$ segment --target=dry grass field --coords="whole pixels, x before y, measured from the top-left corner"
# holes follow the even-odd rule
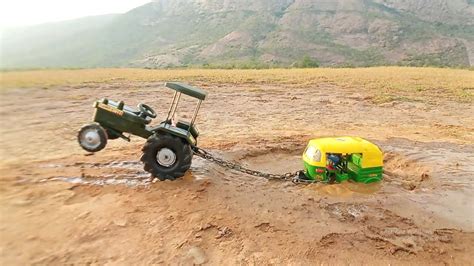
[[[469,70],[425,68],[380,67],[355,69],[186,70],[105,69],[0,72],[0,265],[38,264],[43,265],[86,264],[139,265],[162,264],[260,265],[360,264],[469,265],[474,260],[474,210],[472,205],[474,192],[474,72]],[[144,140],[134,136],[130,143],[119,139],[109,142],[103,151],[93,154],[84,152],[76,142],[77,129],[91,120],[93,101],[104,97],[123,101],[132,107],[143,101],[159,112],[152,125],[162,121],[173,94],[163,86],[163,82],[177,79],[201,87],[209,93],[198,118],[199,146],[216,154],[254,169],[275,173],[281,173],[301,169],[301,153],[309,139],[324,136],[354,135],[370,139],[384,151],[384,180],[378,184],[365,185],[356,183],[296,185],[289,182],[273,182],[224,169],[195,157],[190,171],[177,181],[152,182],[139,160]],[[190,109],[183,100],[178,113],[184,117]]]
[[[11,72],[0,72],[1,78],[0,88],[19,88],[32,87],[49,88],[58,86],[120,81],[149,82],[168,80],[186,80],[190,82],[204,82],[210,84],[233,84],[238,85],[251,84],[284,85],[290,87],[306,87],[326,83],[344,87],[369,89],[378,95],[412,93],[422,95],[426,93],[439,92],[459,100],[472,101],[474,94],[474,71],[462,69],[420,68],[400,67],[375,67],[371,68],[351,68],[331,69],[327,68],[313,69],[279,69],[257,70],[225,70],[203,69],[164,70],[128,69],[90,69],[68,70],[42,70]]]

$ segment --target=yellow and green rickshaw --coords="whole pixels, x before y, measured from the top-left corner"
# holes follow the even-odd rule
[[[358,137],[337,137],[335,138],[324,138],[314,139],[310,141],[303,154],[304,168],[304,175],[310,180],[325,182],[340,182],[351,179],[357,182],[366,183],[378,182],[382,180],[383,170],[383,155],[381,150],[374,144],[368,141]]]

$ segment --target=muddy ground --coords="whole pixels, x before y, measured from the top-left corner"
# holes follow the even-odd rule
[[[178,181],[152,182],[139,161],[143,140],[135,137],[130,144],[122,140],[110,141],[105,150],[92,155],[81,150],[76,141],[76,131],[91,119],[93,100],[103,97],[124,101],[131,106],[144,101],[155,108],[163,120],[172,95],[158,83],[118,82],[109,84],[91,83],[68,87],[2,90],[0,100],[1,129],[0,248],[2,265],[107,264],[262,264],[411,264],[416,265],[471,264],[474,256],[474,211],[472,206],[474,186],[474,110],[471,102],[456,102],[437,93],[428,93],[423,97],[407,95],[388,102],[375,101],[363,88],[346,89],[329,84],[305,88],[288,88],[277,85],[220,85],[201,84],[210,94],[200,113],[198,123],[201,133],[199,145],[218,155],[266,172],[281,173],[301,169],[300,154],[309,139],[323,136],[358,135],[377,143],[385,153],[385,180],[379,184],[363,185],[354,183],[295,185],[290,182],[268,181],[221,168],[195,157],[191,170]],[[185,100],[180,116],[188,118]]]

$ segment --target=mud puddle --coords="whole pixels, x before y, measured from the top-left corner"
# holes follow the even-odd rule
[[[349,181],[338,184],[324,184],[318,183],[300,186],[308,193],[329,196],[336,198],[346,198],[364,196],[374,196],[393,195],[405,203],[423,207],[424,211],[434,214],[452,222],[457,226],[463,228],[473,229],[474,219],[474,210],[470,203],[472,192],[472,177],[468,163],[473,158],[469,147],[446,147],[441,144],[433,145],[422,143],[412,143],[400,138],[379,144],[386,154],[385,159],[385,168],[390,175],[385,177],[382,183],[364,184]],[[76,175],[66,175],[53,177],[42,181],[58,181],[76,184],[104,186],[111,185],[121,185],[130,187],[149,186],[159,181],[150,177],[143,169],[140,161],[113,161],[105,163],[75,163],[67,165],[55,164],[42,165],[42,167],[64,169],[71,168],[79,170]],[[256,153],[250,152],[246,155],[229,153],[224,155],[214,150],[216,156],[238,162],[247,167],[256,170],[276,174],[288,173],[303,169],[300,152],[284,151],[267,151]],[[196,156],[190,170],[183,178],[174,182],[194,182],[202,180],[221,179],[225,182],[255,184],[262,182],[268,182],[263,178],[249,176],[230,169],[223,168]],[[464,160],[463,164],[453,165],[453,162]]]
[[[100,163],[77,162],[70,164],[51,164],[40,165],[40,168],[49,168],[69,170],[64,172],[72,172],[77,174],[56,176],[41,180],[42,181],[62,181],[77,184],[97,185],[101,186],[108,185],[146,186],[159,180],[150,177],[149,173],[143,170],[143,164],[139,161],[110,161],[112,162]],[[212,151],[215,156],[239,163],[248,168],[255,170],[273,174],[282,174],[290,172],[295,172],[303,169],[303,165],[300,153],[283,151],[271,152],[272,151],[255,154],[241,155],[231,153],[223,154],[216,151]],[[225,180],[235,180],[237,178],[245,182],[253,182],[252,180],[266,181],[264,178],[249,176],[234,170],[224,168],[199,157],[194,157],[190,170],[183,179],[187,181],[196,181],[214,178],[221,178]],[[366,194],[372,194],[380,191],[382,187],[382,183],[369,184],[363,184],[350,181],[339,184],[315,184],[307,185],[308,189],[316,191],[327,195],[340,196],[348,196],[355,193]],[[104,174],[104,171],[109,173]]]
[[[450,143],[436,142],[416,142],[401,138],[393,138],[385,142],[379,143],[386,153],[392,154],[386,164],[386,168],[390,168],[399,180],[391,180],[395,182],[402,181],[402,186],[416,193],[401,193],[396,190],[390,192],[399,197],[401,202],[423,206],[424,211],[449,221],[456,227],[468,230],[474,230],[474,208],[472,204],[472,196],[474,192],[474,145],[458,145]]]
[[[281,152],[275,152],[253,156],[249,156],[245,158],[244,163],[247,166],[253,169],[275,174],[282,174],[288,172],[295,172],[304,168],[300,152],[293,152],[289,153]],[[341,197],[345,197],[357,194],[373,194],[379,191],[382,187],[382,183],[365,184],[357,183],[352,181],[348,181],[338,184],[330,184],[316,183],[305,186],[305,188],[316,193],[330,196]]]
[[[434,143],[413,142],[409,140],[396,138],[383,142],[376,142],[385,153],[384,166],[386,174],[382,183],[364,184],[349,181],[338,184],[325,184],[317,183],[304,186],[306,191],[336,198],[346,198],[364,196],[375,196],[380,199],[388,195],[399,198],[401,206],[412,205],[420,208],[430,215],[442,218],[455,227],[467,230],[474,230],[474,208],[471,203],[474,190],[474,147],[469,145],[458,145],[438,142]],[[274,173],[281,173],[301,169],[301,155],[295,153],[275,152],[246,157],[244,161],[249,167]],[[399,211],[403,213],[403,206]]]
[[[419,165],[424,165],[425,170],[429,171],[430,176],[441,183],[444,187],[459,188],[465,188],[474,189],[474,145],[458,145],[450,143],[436,142],[416,142],[401,138],[394,138],[384,142],[377,142],[383,149],[386,154],[389,153],[402,154],[410,163],[402,163],[397,166],[401,170],[406,173],[420,172]]]

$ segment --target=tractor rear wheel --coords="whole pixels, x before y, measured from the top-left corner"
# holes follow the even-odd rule
[[[150,136],[142,149],[143,153],[141,159],[144,164],[144,169],[152,175],[162,181],[167,180],[165,179],[172,180],[184,176],[185,172],[190,168],[193,154],[190,145],[181,138],[167,134],[154,134]]]
[[[104,128],[98,124],[94,123],[83,126],[79,131],[78,134],[78,141],[81,147],[85,150],[89,152],[97,152],[101,150],[106,146],[107,142],[107,134]]]

